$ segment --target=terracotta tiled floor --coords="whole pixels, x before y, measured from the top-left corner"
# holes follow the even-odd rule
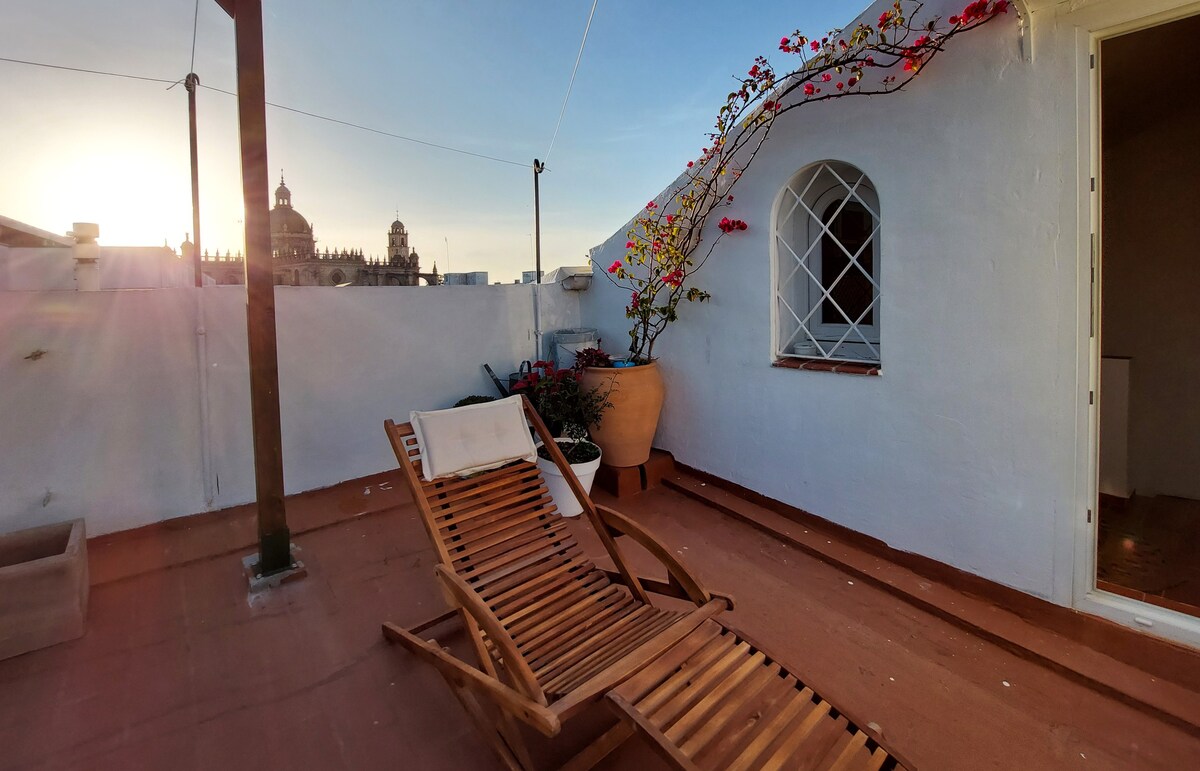
[[[236,548],[253,537],[249,509],[93,542],[93,589],[88,632],[83,639],[0,663],[0,769],[483,769],[498,768],[437,676],[379,637],[380,620],[414,623],[443,609],[431,577],[432,556],[414,511],[383,477],[290,501],[289,512],[310,576],[249,602]],[[1200,756],[1200,740],[959,630],[675,492],[657,489],[620,505],[681,553],[713,587],[733,593],[740,603],[731,620],[775,649],[835,702],[851,703],[923,769],[1191,768]],[[541,760],[560,760],[606,724],[606,714],[586,716],[556,745],[534,744]],[[639,770],[660,767],[644,745],[632,741],[602,767]],[[657,575],[647,554],[634,561]]]
[[[1194,616],[1200,616],[1200,501],[1172,496],[1135,496],[1123,505],[1113,505],[1111,501],[1101,502],[1099,526],[1100,536],[1097,554],[1098,578],[1122,588],[1137,599],[1148,600]]]

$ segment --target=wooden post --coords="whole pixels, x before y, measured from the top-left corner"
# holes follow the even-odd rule
[[[191,180],[193,227],[193,262],[195,287],[203,287],[203,278],[201,256],[201,247],[198,166],[197,118],[196,107],[196,90],[199,80],[195,73],[189,73],[185,80],[185,87],[188,93],[189,125]]]
[[[247,310],[252,420],[258,517],[259,553],[257,572],[265,576],[291,567],[290,536],[285,514],[272,258],[270,239],[262,12],[262,0],[224,0],[222,7],[234,6],[238,92],[238,102],[245,223]]]

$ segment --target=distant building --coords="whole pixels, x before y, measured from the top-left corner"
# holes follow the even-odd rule
[[[448,285],[488,285],[488,273],[485,271],[474,271],[476,272],[456,273],[447,273],[443,275],[443,284]]]
[[[328,286],[351,285],[374,286],[417,286],[422,279],[432,286],[441,282],[435,265],[430,273],[420,273],[418,253],[409,246],[408,232],[400,220],[394,221],[388,230],[387,259],[366,258],[360,249],[338,249],[318,251],[312,225],[291,204],[291,193],[281,176],[281,182],[275,193],[275,204],[270,213],[270,228],[274,281],[276,285],[303,286]],[[232,256],[227,249],[223,257],[218,253],[211,255],[206,249],[202,259],[202,272],[218,284],[243,284],[245,280],[244,259],[240,252]],[[186,238],[180,249],[185,258],[190,258],[194,246]]]
[[[23,291],[66,291],[80,289],[142,289],[192,286],[194,282],[193,269],[176,255],[170,247],[124,246],[101,246],[96,243],[100,228],[94,224],[76,223],[76,232],[63,236],[0,215],[0,290]]]
[[[544,275],[544,271],[539,272],[531,271],[522,271],[520,283],[525,284],[538,282]]]

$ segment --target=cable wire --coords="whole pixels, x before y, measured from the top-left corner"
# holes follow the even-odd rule
[[[319,114],[268,101],[264,103],[274,108],[341,125],[441,150],[515,166],[526,168],[531,164],[488,155],[410,137]],[[61,70],[167,84],[172,87],[181,83],[184,79],[174,80],[57,65],[5,57],[0,57],[0,61]],[[198,83],[203,88],[236,97],[236,92]]]
[[[599,0],[593,0],[577,56],[571,73],[567,90],[556,123],[550,144],[544,158],[548,160],[557,138],[573,86],[584,49],[594,14]]]
[[[137,80],[162,83],[173,84],[180,82],[167,79],[149,77],[119,73],[44,63],[5,57],[0,57],[0,61],[54,69]]]
[[[264,104],[278,109],[337,124],[425,146],[492,161],[527,168],[529,164],[465,150],[414,138],[319,114],[280,104],[267,101]],[[238,93],[199,83],[200,87],[237,97]]]
[[[196,0],[194,9],[193,30],[193,34],[191,50],[191,55],[189,69],[189,73],[194,72],[194,66],[195,58],[198,23],[198,16],[199,0]]]

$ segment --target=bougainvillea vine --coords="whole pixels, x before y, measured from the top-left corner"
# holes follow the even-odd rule
[[[779,39],[778,50],[799,60],[778,71],[764,56],[757,57],[718,110],[716,122],[697,158],[687,163],[683,175],[662,197],[648,202],[628,233],[624,256],[603,269],[611,281],[631,293],[625,316],[634,321],[630,334],[630,362],[643,363],[653,359],[655,341],[668,324],[676,320],[679,301],[707,301],[712,295],[689,282],[723,238],[749,229],[748,222],[724,215],[717,224],[719,233],[700,251],[706,223],[716,210],[734,205],[733,189],[783,115],[808,104],[851,96],[882,95],[902,91],[955,36],[977,29],[1009,11],[1009,0],[975,0],[950,17],[924,17],[920,0],[897,0],[872,24],[860,23],[852,29],[832,31],[818,38],[809,38],[798,30]]]

